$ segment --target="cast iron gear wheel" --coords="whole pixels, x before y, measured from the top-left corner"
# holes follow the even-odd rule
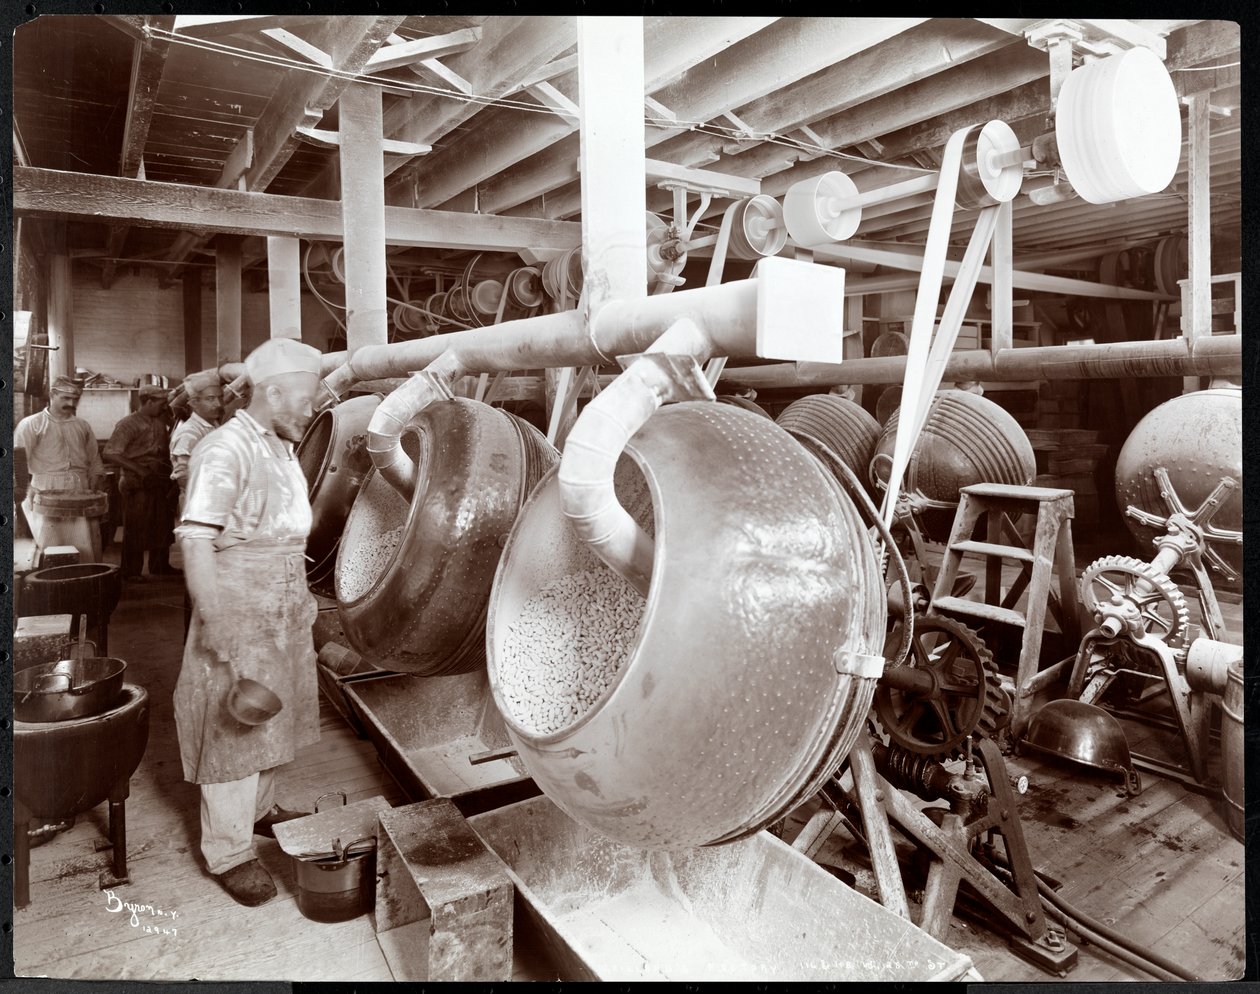
[[[993,656],[977,632],[945,616],[916,616],[908,665],[934,674],[934,687],[928,694],[896,689],[883,682],[876,687],[874,702],[878,720],[893,742],[914,753],[941,761],[962,756],[964,743],[972,736],[993,738],[1009,717],[1010,699],[1001,688],[999,672]]]
[[[1179,587],[1165,574],[1160,572],[1147,562],[1126,556],[1107,556],[1097,560],[1083,571],[1080,584],[1082,602],[1091,615],[1097,619],[1099,611],[1119,596],[1133,604],[1146,624],[1148,632],[1166,643],[1178,644],[1188,630],[1189,614],[1186,599]],[[1144,582],[1148,587],[1139,588],[1139,582]]]

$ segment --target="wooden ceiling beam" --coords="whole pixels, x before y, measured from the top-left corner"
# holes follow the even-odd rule
[[[294,27],[324,28],[331,19],[326,15],[302,15],[280,14],[276,15],[180,15],[176,17],[173,29],[178,33],[200,38],[214,38],[256,33],[273,28],[290,29]]]
[[[170,46],[169,40],[163,35],[152,35],[150,29],[172,31],[176,20],[174,16],[145,16],[143,36],[134,42],[127,108],[118,171],[119,176],[134,178],[141,174],[144,153],[155,108],[157,95]],[[122,255],[128,232],[127,225],[114,225],[109,232],[100,280],[101,289],[110,289],[115,276],[118,257]]]
[[[897,38],[894,46],[879,46],[859,53],[795,84],[778,90],[749,105],[737,109],[738,116],[755,129],[778,134],[823,119],[1007,47],[1022,44],[999,31],[967,19],[934,20],[911,29]]]
[[[408,66],[425,59],[441,58],[470,50],[480,42],[482,30],[479,26],[461,29],[442,35],[427,36],[381,47],[368,60],[363,69],[365,73],[372,74]]]
[[[707,121],[765,96],[770,92],[897,35],[922,22],[922,18],[789,18],[780,20],[697,64],[673,83],[650,94],[676,114],[681,121]],[[502,213],[576,180],[577,140],[572,136],[533,157],[527,165],[486,182],[480,191],[481,210]],[[652,148],[689,129],[686,125],[678,127],[647,127],[644,146]],[[675,31],[668,36],[685,36],[687,32]]]
[[[504,131],[500,122],[505,114],[487,120],[478,131],[466,136],[443,157],[447,165],[442,168],[436,155],[426,165],[418,194],[417,206],[439,205],[447,209],[496,211],[497,201],[471,192],[477,184],[546,149],[563,148],[562,156],[572,153],[574,173],[578,147],[576,118],[562,125],[528,112],[514,112]],[[778,18],[735,17],[725,18],[678,17],[649,19],[644,30],[644,73],[646,93],[651,93],[707,60],[713,58],[726,47],[763,30]],[[571,101],[577,93],[576,72],[554,79],[551,84]]]
[[[317,122],[319,115],[334,103],[350,80],[341,76],[317,74],[296,70],[290,72],[268,102],[253,130],[255,136],[250,165],[243,174],[231,175],[233,160],[229,159],[215,186],[222,187],[238,184],[248,191],[264,191],[300,145],[299,127]],[[404,18],[395,16],[387,17],[350,16],[322,19],[307,39],[313,47],[328,55],[331,69],[356,75]],[[167,259],[177,264],[183,262],[200,240],[185,232],[175,242]],[[171,280],[180,274],[176,268],[170,275]]]
[[[575,18],[571,17],[502,17],[489,20],[483,25],[481,41],[474,50],[452,56],[443,63],[450,71],[467,80],[476,96],[493,99],[505,96],[522,79],[566,52],[576,41]],[[385,112],[384,135],[405,141],[436,146],[440,140],[483,109],[484,102],[434,95],[399,102]],[[400,199],[409,193],[415,174],[412,167],[402,166],[393,173],[387,163],[387,199]]]
[[[138,226],[177,230],[194,229],[207,235],[288,236],[340,242],[343,236],[340,202],[156,182],[17,166],[13,178],[13,210],[17,216],[103,223],[122,221]],[[387,206],[385,219],[387,244],[417,248],[447,248],[476,251],[511,251],[526,248],[549,250],[570,248],[580,242],[581,225],[540,219],[509,218]]]

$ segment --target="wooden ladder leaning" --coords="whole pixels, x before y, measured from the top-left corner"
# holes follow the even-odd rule
[[[1071,527],[1074,492],[1070,490],[996,484],[979,484],[962,488],[951,534],[933,589],[928,613],[956,615],[1021,627],[1023,632],[1014,685],[1010,733],[1017,742],[1026,731],[1032,697],[1038,690],[1055,679],[1074,656],[1041,669],[1040,660],[1046,612],[1048,608],[1069,644],[1079,643],[1080,633]],[[967,553],[986,557],[981,602],[950,595],[963,558]],[[1036,524],[1031,550],[1015,528],[1016,517],[1035,512]],[[1003,559],[1017,562],[1021,571],[1004,596],[1001,589]],[[981,519],[986,519],[985,540],[972,539]],[[1026,591],[1024,608],[1016,609]],[[1052,582],[1058,573],[1057,592]]]

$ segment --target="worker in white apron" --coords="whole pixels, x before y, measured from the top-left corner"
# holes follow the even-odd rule
[[[47,408],[22,420],[14,430],[14,449],[24,451],[31,480],[21,505],[36,544],[35,562],[51,542],[56,525],[36,507],[35,494],[53,491],[104,491],[105,472],[95,435],[90,425],[76,414],[82,390],[74,380],[63,376],[57,378],[50,388],[50,400]],[[90,562],[99,558],[89,540],[87,528],[98,526],[94,520],[84,519],[80,540],[74,543],[79,550],[82,562]]]
[[[254,387],[251,403],[199,442],[191,456],[186,498],[177,534],[194,611],[173,702],[185,779],[201,787],[201,849],[208,870],[237,902],[253,907],[275,896],[275,885],[253,850],[253,834],[272,835],[274,824],[301,815],[275,805],[274,770],[292,760],[297,750],[319,740],[317,681],[312,631],[318,607],[306,584],[304,548],[312,520],[306,482],[293,450],[311,419],[320,363],[319,351],[293,339],[270,339],[247,357],[246,368]],[[281,698],[282,710],[260,726],[237,723],[226,708],[234,667],[238,676],[259,681]]]

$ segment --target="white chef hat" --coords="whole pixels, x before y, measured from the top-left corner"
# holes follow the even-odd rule
[[[293,372],[307,372],[319,375],[321,367],[321,353],[313,347],[291,338],[270,338],[252,352],[245,361],[247,375],[255,385],[274,377]]]
[[[217,370],[207,370],[188,375],[183,381],[183,385],[187,394],[190,398],[195,397],[205,390],[220,384],[220,378]]]

